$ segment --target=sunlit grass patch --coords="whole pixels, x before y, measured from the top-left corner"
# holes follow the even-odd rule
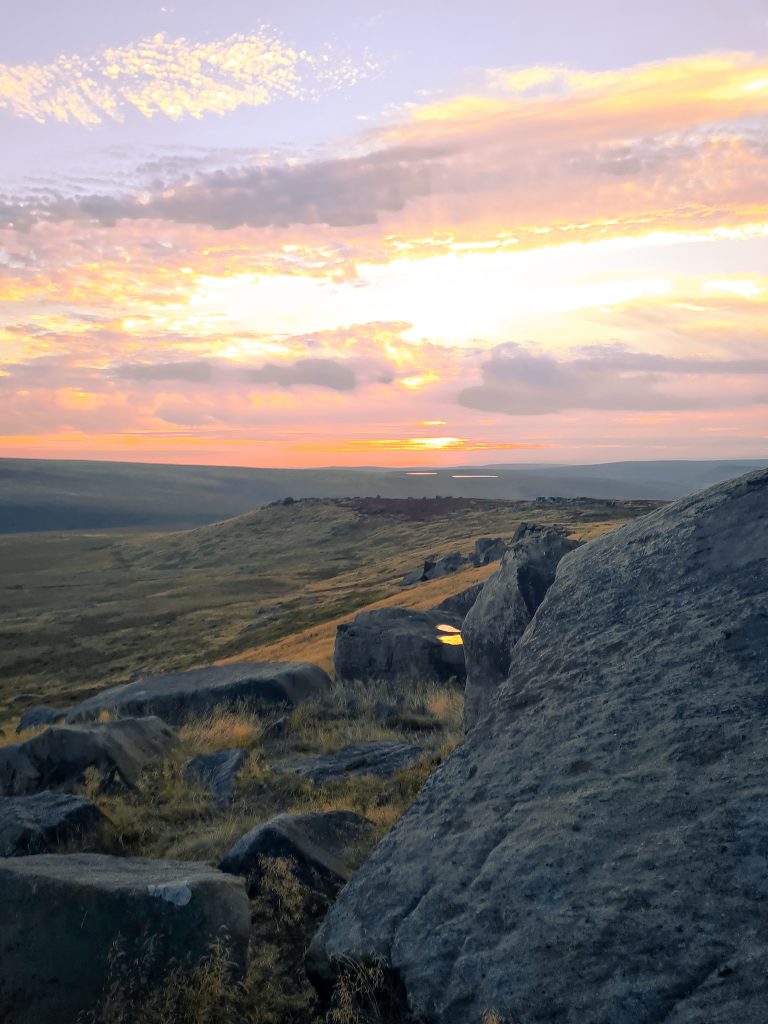
[[[179,739],[184,749],[197,754],[209,754],[232,748],[252,748],[258,745],[263,732],[263,725],[258,716],[250,712],[244,711],[217,711],[201,717],[190,719],[179,729]]]

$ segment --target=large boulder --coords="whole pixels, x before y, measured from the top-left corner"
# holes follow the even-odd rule
[[[484,580],[446,598],[430,611],[437,614],[443,622],[446,614],[456,617],[463,623],[468,613],[474,605],[484,586]]]
[[[114,831],[98,807],[82,796],[45,791],[35,795],[24,797],[0,797],[0,857],[11,857],[52,852],[92,849],[105,840],[114,841]]]
[[[470,563],[470,560],[458,552],[453,552],[439,557],[435,555],[430,556],[425,559],[421,568],[410,572],[403,577],[400,585],[404,587],[417,583],[445,577],[456,572]]]
[[[369,775],[387,778],[406,770],[418,761],[423,752],[421,747],[390,740],[372,740],[350,745],[338,751],[321,755],[303,755],[272,766],[276,773],[293,773],[318,785],[345,778]]]
[[[94,854],[73,854],[10,858],[0,862],[0,1018],[6,1024],[72,1022],[95,1007],[109,981],[110,957],[117,950],[128,969],[139,966],[147,983],[160,980],[171,964],[194,966],[208,953],[213,942],[222,939],[235,966],[243,967],[250,926],[248,903],[243,881],[203,864],[113,857]]]
[[[360,613],[352,620],[337,627],[334,655],[334,668],[337,681],[343,682],[384,680],[390,682],[446,682],[453,679],[463,683],[465,674],[463,646],[444,642],[447,637],[457,635],[462,623],[461,617],[446,611],[417,611],[403,608],[387,607]],[[450,626],[450,631],[440,630],[440,626]]]
[[[345,963],[378,961],[407,998],[412,1014],[436,1024],[477,1024],[487,1010],[522,1024],[764,1024],[768,1014],[768,802],[765,788],[768,710],[768,473],[764,470],[686,498],[593,541],[565,558],[541,607],[512,653],[508,676],[486,715],[427,783],[416,801],[346,888],[313,942],[308,963],[319,986],[329,985]]]
[[[554,579],[558,564],[563,556],[578,546],[578,542],[568,539],[563,529],[524,523],[519,527],[503,557],[498,572],[488,579],[464,620],[462,628],[467,674],[465,693],[465,726],[470,729],[487,709],[493,693],[509,673],[513,650],[537,610]]]
[[[258,889],[265,862],[278,858],[287,859],[296,878],[314,891],[333,896],[348,880],[373,844],[374,826],[366,819],[348,810],[279,815],[249,831],[234,844],[220,864],[221,870],[246,877],[249,894],[254,895]]]
[[[23,742],[0,746],[0,794],[10,796],[30,794],[49,789],[71,791],[83,783],[86,771],[91,768],[98,773],[105,788],[115,786],[134,787],[143,768],[166,758],[176,742],[175,732],[157,717],[150,717],[78,726],[68,725],[53,726]]]
[[[75,706],[67,716],[67,721],[73,723],[98,719],[104,712],[126,716],[155,715],[172,724],[180,724],[190,717],[204,715],[214,710],[247,707],[257,710],[278,704],[292,705],[321,694],[331,685],[328,675],[315,664],[292,662],[257,662],[205,667],[148,678],[107,689]]]

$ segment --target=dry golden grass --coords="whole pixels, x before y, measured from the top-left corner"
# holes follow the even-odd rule
[[[212,754],[226,749],[255,747],[260,741],[263,731],[263,724],[257,715],[247,712],[236,712],[225,711],[212,713],[203,717],[188,720],[179,731],[179,740],[184,748],[197,754]]]

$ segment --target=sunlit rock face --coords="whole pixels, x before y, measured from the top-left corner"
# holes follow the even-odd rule
[[[768,643],[768,472],[761,471],[676,502],[578,549],[563,560],[541,606],[511,653],[508,679],[498,688],[487,713],[425,785],[419,797],[344,891],[312,944],[308,963],[320,990],[329,988],[344,962],[380,961],[407,1000],[411,1017],[435,1024],[478,1024],[489,1009],[520,1024],[642,1024],[765,1023],[768,1004],[768,854],[768,804],[765,799]]]

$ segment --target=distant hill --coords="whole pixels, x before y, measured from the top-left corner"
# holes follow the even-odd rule
[[[623,462],[577,466],[537,465],[500,465],[427,469],[329,468],[306,470],[233,468],[104,462],[0,459],[0,533],[131,528],[177,529],[218,521],[288,497],[344,498],[353,496],[394,498],[447,496],[523,500],[544,496],[668,500],[768,464],[768,460]]]

